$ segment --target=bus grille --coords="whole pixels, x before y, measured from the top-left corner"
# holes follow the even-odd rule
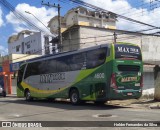
[[[136,72],[140,71],[140,66],[134,65],[118,65],[118,70],[121,71],[132,71]]]

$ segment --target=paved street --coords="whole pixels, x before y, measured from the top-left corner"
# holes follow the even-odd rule
[[[49,102],[44,100],[40,100],[31,102],[27,102],[22,98],[16,98],[16,96],[10,96],[5,98],[1,97],[0,100],[0,120],[3,121],[34,121],[159,121],[160,117],[160,113],[159,109],[149,109],[144,107],[144,108],[128,106],[107,105],[101,106],[96,105],[92,103],[87,103],[83,105],[78,106],[74,106],[70,104],[70,102],[61,101]],[[154,126],[152,129],[156,129]],[[99,117],[98,115],[102,116],[103,117]],[[141,128],[144,129],[148,129],[146,128]],[[50,128],[46,128],[44,129],[48,129]],[[65,128],[61,128],[59,129],[63,129]],[[91,128],[86,128],[89,129]],[[101,128],[104,129],[106,128]]]

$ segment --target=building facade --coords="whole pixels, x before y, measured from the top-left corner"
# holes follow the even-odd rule
[[[48,42],[51,40],[51,37],[45,35],[40,32],[35,32],[27,30],[26,30],[19,32],[17,35],[13,35],[9,37],[8,42],[8,50],[9,54],[36,54],[43,55],[52,53],[52,44]]]
[[[78,7],[70,10],[66,13],[64,17],[61,17],[61,32],[62,32],[74,25],[79,25],[88,26],[99,27],[103,28],[116,29],[116,16],[110,12],[106,12],[92,11],[87,9],[83,7]],[[58,28],[59,26],[58,21],[58,17],[56,16],[50,20],[48,26],[50,29],[51,33],[53,33],[58,32]]]
[[[48,24],[49,29],[50,27],[50,32],[53,34],[57,34],[58,35],[59,28],[58,17],[59,16],[56,16],[51,19],[50,20]],[[61,21],[61,33],[62,33],[67,29],[66,26],[66,22],[64,18],[65,17],[60,17]]]

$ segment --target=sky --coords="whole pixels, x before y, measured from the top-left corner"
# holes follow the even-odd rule
[[[87,2],[107,10],[112,11],[118,14],[123,15],[127,17],[153,25],[160,27],[160,21],[159,23],[160,13],[160,2],[156,0],[84,0],[82,1]],[[43,30],[47,32],[48,31],[44,25],[42,24],[48,25],[49,20],[53,17],[57,15],[57,9],[55,8],[48,7],[41,4],[42,0],[6,0],[13,6],[13,8],[24,16],[31,22]],[[0,0],[0,52],[3,55],[7,55],[8,51],[8,44],[7,42],[10,35],[16,34],[21,31],[25,29],[35,30],[34,29],[34,28],[28,25],[23,21],[19,19],[17,19],[13,13],[1,3],[3,1],[7,1],[5,0]],[[128,30],[135,31],[144,29],[148,29],[149,27],[142,25],[132,23],[123,19],[118,19],[117,24],[117,29]],[[57,4],[59,3],[61,6],[61,15],[64,16],[67,11],[72,8],[77,6],[79,6],[72,2],[68,2],[67,0],[43,0],[44,3]],[[37,21],[32,15],[36,16],[41,22]],[[25,13],[25,11],[28,11],[34,15],[29,14]]]

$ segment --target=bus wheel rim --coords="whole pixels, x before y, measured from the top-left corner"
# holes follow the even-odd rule
[[[30,94],[31,93],[27,92],[27,97],[26,95],[27,100],[30,99]]]
[[[76,103],[78,99],[78,95],[75,93],[73,93],[72,96],[72,102]]]

